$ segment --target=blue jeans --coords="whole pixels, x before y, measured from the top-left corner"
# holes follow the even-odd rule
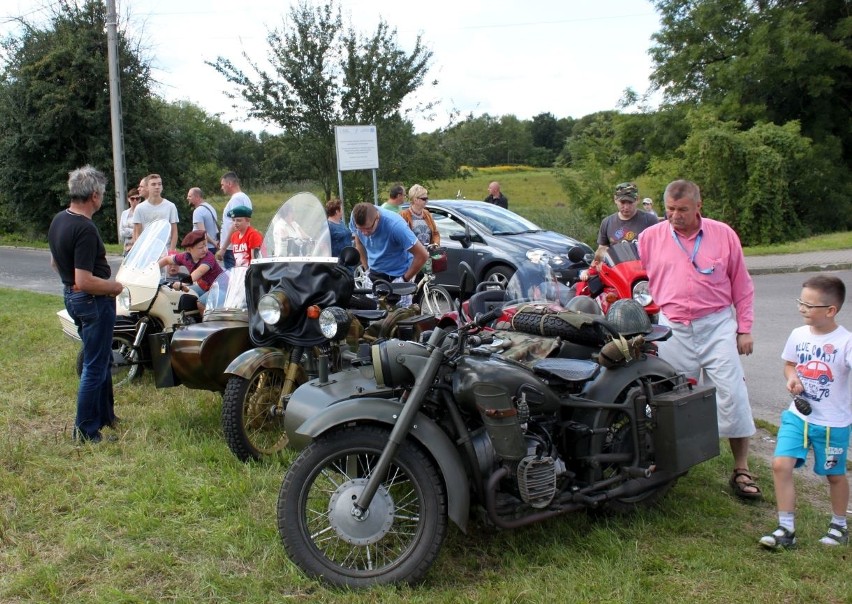
[[[115,299],[107,296],[96,296],[82,292],[65,291],[65,307],[75,323],[82,342],[83,366],[78,390],[75,429],[76,436],[81,439],[98,439],[102,426],[111,425],[115,421],[113,389],[111,372],[112,352],[112,344],[116,314]]]

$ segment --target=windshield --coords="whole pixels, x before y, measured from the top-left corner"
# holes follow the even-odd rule
[[[606,253],[604,260],[608,265],[613,266],[626,262],[639,260],[638,247],[634,242],[626,241],[622,241],[609,247]]]
[[[264,246],[269,257],[254,262],[286,259],[291,260],[337,260],[331,257],[330,235],[324,206],[312,193],[299,193],[283,204],[269,224],[264,241]]]
[[[537,225],[517,214],[495,205],[488,205],[487,212],[483,212],[480,204],[459,204],[453,206],[453,210],[457,211],[467,219],[477,223],[492,235],[511,235],[530,232],[536,232],[542,230]]]
[[[143,269],[156,262],[167,253],[167,248],[171,233],[171,226],[168,221],[160,219],[153,222],[146,226],[133,246],[130,252],[123,260],[122,268]]]
[[[220,274],[211,287],[208,294],[205,315],[211,312],[225,310],[230,311],[247,309],[245,285],[245,277],[248,267],[235,267]]]
[[[574,295],[575,291],[572,287],[560,282],[550,266],[549,259],[546,255],[541,255],[536,262],[528,261],[519,266],[507,285],[506,298],[510,304],[531,302],[542,303],[552,306],[564,307]]]

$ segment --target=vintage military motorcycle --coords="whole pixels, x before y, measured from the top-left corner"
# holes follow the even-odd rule
[[[289,557],[309,575],[335,585],[357,587],[396,582],[413,583],[423,579],[440,550],[450,519],[465,532],[472,505],[483,509],[488,523],[508,530],[587,508],[623,512],[656,503],[689,468],[719,454],[714,389],[695,389],[665,361],[644,352],[644,335],[622,336],[636,330],[627,325],[617,329],[599,315],[576,313],[579,318],[560,328],[563,339],[592,327],[606,340],[597,359],[548,358],[521,364],[491,350],[492,333],[481,329],[502,315],[503,308],[495,308],[452,331],[436,328],[423,343],[393,339],[377,342],[359,367],[302,384],[290,398],[285,423],[291,446],[302,450],[284,477],[277,505],[279,533]]]
[[[114,386],[121,386],[140,378],[146,368],[152,369],[152,348],[151,337],[160,334],[170,334],[179,326],[191,324],[201,320],[195,293],[178,291],[170,286],[173,279],[166,278],[158,262],[167,252],[172,227],[166,220],[156,220],[146,227],[117,271],[116,280],[124,285],[124,289],[117,299],[117,314],[113,337],[113,357],[111,368]],[[66,310],[57,312],[64,334],[79,341],[75,324]],[[77,356],[77,374],[82,374],[82,349]]]
[[[154,379],[157,389],[181,385],[188,388],[220,392],[224,392],[229,377],[224,372],[231,362],[241,354],[254,347],[249,337],[248,314],[245,291],[245,277],[248,267],[234,267],[220,274],[208,291],[204,313],[202,321],[176,327],[173,332],[163,333],[152,336],[154,343],[151,348]]]

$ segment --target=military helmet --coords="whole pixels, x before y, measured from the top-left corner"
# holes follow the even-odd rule
[[[577,295],[567,302],[566,309],[578,312],[581,312],[589,314],[602,315],[602,310],[595,300],[589,296],[585,295]]]
[[[613,303],[608,310],[606,314],[606,319],[622,336],[631,336],[639,334],[645,335],[651,333],[652,329],[652,324],[643,306],[638,302],[632,299],[620,299]]]

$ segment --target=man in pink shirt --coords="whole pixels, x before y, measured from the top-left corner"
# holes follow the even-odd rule
[[[747,270],[739,238],[727,224],[700,216],[702,202],[698,186],[691,181],[679,180],[669,184],[663,197],[668,220],[644,229],[639,238],[639,251],[643,266],[648,272],[650,289],[655,302],[661,306],[660,323],[671,326],[674,335],[667,341],[660,343],[660,355],[678,370],[696,379],[703,373],[717,389],[717,416],[720,436],[728,438],[734,459],[734,470],[729,482],[736,496],[746,499],[758,499],[763,496],[748,468],[749,438],[756,432],[739,354],[752,354],[753,346],[752,330],[754,287]]]

